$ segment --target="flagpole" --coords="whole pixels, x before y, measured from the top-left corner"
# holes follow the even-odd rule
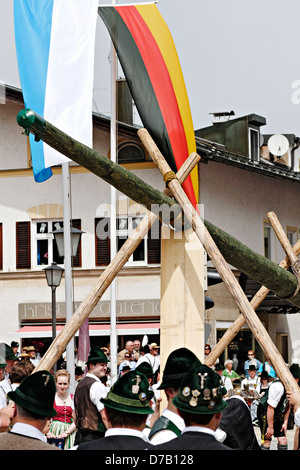
[[[113,44],[111,41],[111,109],[110,132],[110,149],[111,161],[115,163],[116,161],[116,146],[117,134],[116,130],[117,112],[116,87],[116,65],[117,61],[116,56],[116,52]],[[116,294],[117,292],[116,279],[114,279],[110,288],[110,308],[111,312],[110,327],[110,370],[112,385],[117,379],[117,340],[116,317]],[[111,185],[111,215],[110,222],[111,244],[111,259],[114,259],[117,251],[116,242],[116,189]],[[116,0],[112,0],[112,4],[116,4]]]
[[[72,280],[71,257],[72,256],[71,249],[71,212],[70,208],[71,204],[70,199],[69,162],[62,163],[62,177],[63,199],[63,212],[64,234],[64,253],[65,275],[65,295],[66,317],[66,324],[71,318],[73,313],[72,290]],[[74,338],[72,338],[66,348],[66,367],[70,375],[70,392],[74,394],[75,388],[75,372],[74,349]]]

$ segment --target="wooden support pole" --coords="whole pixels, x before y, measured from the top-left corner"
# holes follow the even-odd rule
[[[271,224],[273,229],[277,236],[284,250],[290,261],[291,268],[298,280],[298,287],[296,290],[295,294],[298,292],[300,283],[300,262],[291,245],[284,230],[283,229],[275,213],[270,211],[267,216]]]
[[[215,362],[218,357],[219,357],[241,329],[245,325],[246,321],[244,316],[240,314],[233,324],[227,329],[225,333],[220,340],[214,347],[209,355],[206,357],[205,362],[208,366],[212,366]],[[269,289],[264,286],[262,286],[250,301],[250,303],[255,311],[258,307],[266,297],[270,291]],[[284,269],[288,269],[290,267],[291,263],[288,257],[287,257],[278,265]],[[292,249],[296,256],[298,256],[300,252],[300,241],[299,239]]]
[[[64,327],[60,333],[52,343],[36,368],[35,372],[39,370],[51,370],[53,366],[61,356],[70,340],[71,340],[97,304],[114,279],[145,236],[158,217],[150,211],[142,220],[138,226],[128,238],[109,265],[104,271],[86,297],[81,303],[74,313],[72,317]],[[200,160],[200,156],[193,153],[182,166],[178,172],[178,180],[183,182],[192,170]],[[166,188],[164,193],[168,194],[170,190]]]
[[[248,324],[252,332],[275,369],[277,375],[282,382],[287,391],[294,391],[298,390],[298,385],[285,363],[282,357],[269,336],[246,297],[242,289],[209,233],[195,209],[191,204],[185,193],[174,175],[174,179],[168,182],[168,185],[176,199],[183,209],[184,213],[199,239],[236,303]],[[170,174],[171,169],[158,149],[146,129],[140,129],[138,132],[140,138],[156,163],[162,175]]]

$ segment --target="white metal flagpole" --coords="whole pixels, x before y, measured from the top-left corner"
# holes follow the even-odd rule
[[[71,204],[70,197],[69,162],[62,163],[62,176],[63,198],[63,212],[64,234],[64,254],[65,276],[65,295],[66,317],[66,323],[71,319],[73,312],[72,289],[72,279],[71,256],[72,256],[71,249],[71,212],[70,208]],[[66,367],[70,375],[70,392],[74,394],[75,388],[75,371],[74,348],[74,338],[71,339],[66,348]]]
[[[116,79],[116,73],[117,61],[116,52],[112,42],[111,43],[111,110],[110,133],[110,149],[111,161],[116,162],[116,151],[117,129],[116,123],[117,119]],[[117,290],[116,279],[114,279],[110,288],[110,311],[111,315],[110,324],[110,371],[112,384],[117,380],[117,340],[116,317],[116,296]],[[110,222],[111,244],[111,260],[115,257],[117,251],[116,242],[116,189],[111,185],[111,208],[110,215],[111,213]],[[116,0],[112,0],[112,4],[116,4]]]

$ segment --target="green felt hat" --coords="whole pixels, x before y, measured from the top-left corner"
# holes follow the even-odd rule
[[[18,360],[18,357],[15,355],[13,350],[8,344],[4,343],[0,343],[0,354],[6,361],[9,360]]]
[[[41,370],[26,377],[14,391],[8,393],[8,397],[18,405],[27,410],[43,417],[54,417],[57,413],[55,409],[53,408],[56,390],[55,382],[53,376],[46,370]]]
[[[96,346],[91,348],[88,358],[87,363],[105,363],[109,362],[109,360],[106,355],[102,350],[100,347]]]
[[[179,392],[173,400],[173,404],[180,410],[194,414],[213,414],[225,410],[229,404],[222,398],[227,392],[226,389],[222,386],[219,375],[207,366],[201,364],[197,369],[192,371],[185,375],[181,383]]]
[[[2,356],[0,356],[0,368],[4,368],[8,365],[7,364]]]
[[[174,351],[168,356],[164,370],[163,375],[163,379],[161,384],[157,389],[164,389],[170,387],[178,388],[184,375],[192,369],[201,365],[201,362],[193,352],[186,348],[182,347]]]
[[[134,370],[126,373],[115,382],[109,392],[106,398],[101,399],[101,402],[106,406],[115,410],[137,414],[150,414],[154,412],[148,403],[152,398],[154,394],[149,388],[149,382],[145,375],[138,371]]]
[[[140,372],[146,376],[148,378],[150,378],[154,376],[154,374],[152,366],[148,363],[144,361],[145,362],[141,362],[135,369],[136,371]]]

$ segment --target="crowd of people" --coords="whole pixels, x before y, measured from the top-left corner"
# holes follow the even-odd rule
[[[193,352],[186,348],[179,348],[169,354],[160,377],[160,361],[159,346],[154,342],[143,348],[139,341],[128,341],[123,349],[118,354],[118,377],[112,384],[109,376],[110,348],[92,347],[86,363],[86,371],[77,370],[75,394],[69,393],[70,375],[66,368],[55,371],[36,370],[28,356],[22,358],[17,350],[6,344],[0,344],[0,450],[7,450],[146,450],[158,452],[164,451],[211,450],[269,450],[273,438],[277,439],[278,450],[288,450],[286,432],[290,422],[296,425],[294,449],[299,449],[300,404],[300,394],[287,392],[282,383],[273,373],[274,369],[269,362],[262,364],[255,357],[254,351],[248,351],[248,359],[244,364],[243,374],[233,371],[233,360],[226,360],[223,366],[219,360],[211,367],[203,364]],[[300,378],[299,364],[292,364],[289,369],[296,381]],[[253,428],[257,425],[261,430],[261,442],[256,436]],[[162,400],[166,404],[161,411]]]

